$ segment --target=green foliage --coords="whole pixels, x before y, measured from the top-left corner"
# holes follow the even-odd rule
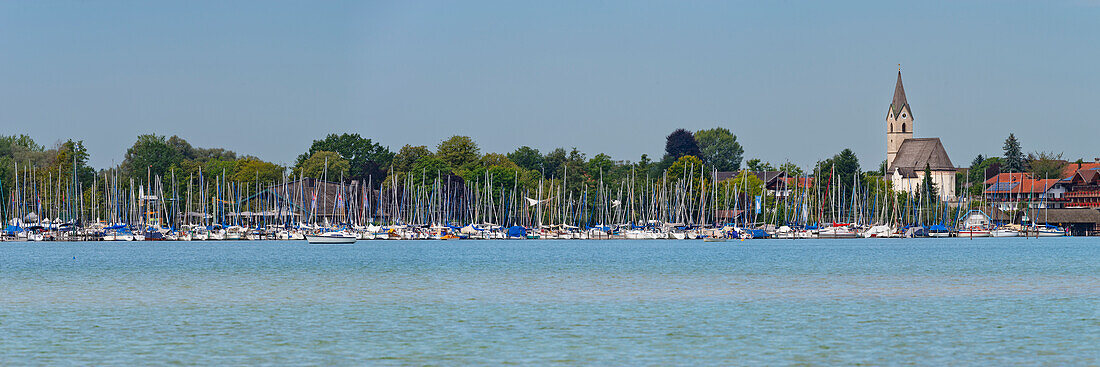
[[[701,169],[705,174],[707,170],[703,166],[702,160],[694,156],[686,155],[677,159],[666,171],[669,182],[674,182],[677,180],[687,177],[699,177]]]
[[[480,157],[480,150],[476,143],[470,138],[466,136],[458,136],[456,135],[438,144],[436,153],[438,157],[453,167],[458,167],[472,162],[476,162]]]
[[[1037,179],[1054,178],[1061,178],[1062,171],[1068,163],[1062,159],[1062,153],[1046,152],[1033,152],[1028,155],[1028,170],[1032,175],[1032,177]]]
[[[415,162],[425,157],[431,156],[434,154],[425,146],[415,146],[405,145],[400,150],[395,157],[393,161],[393,170],[399,172],[406,172],[410,170]]]
[[[431,155],[423,157],[414,163],[408,173],[412,179],[414,184],[421,185],[433,182],[437,177],[451,175],[452,169],[448,162],[437,156]]]
[[[345,133],[340,135],[330,134],[322,140],[315,140],[308,151],[299,156],[297,161],[299,166],[319,151],[325,151],[336,152],[349,163],[348,178],[365,181],[370,177],[380,178],[385,176],[386,172],[394,158],[394,154],[387,148],[357,134],[349,134]]]
[[[841,203],[845,203],[849,202],[852,192],[852,188],[854,180],[858,180],[863,181],[863,177],[857,177],[862,175],[858,159],[852,151],[846,148],[839,153],[830,158],[818,163],[815,175],[814,183],[823,195],[827,193],[831,196],[836,194]]]
[[[246,157],[236,161],[236,171],[232,177],[233,180],[241,182],[250,182],[257,181],[262,184],[267,183],[278,182],[283,176],[284,171],[282,167],[269,162],[265,162],[254,157]]]
[[[740,169],[742,158],[744,151],[740,144],[736,141],[737,137],[727,129],[719,127],[712,129],[699,131],[694,134],[694,138],[698,145],[699,150],[701,154],[700,158],[707,164],[720,171],[735,171]]]
[[[789,161],[787,161],[781,165],[778,169],[780,171],[786,172],[788,176],[795,177],[804,175],[803,170],[795,164]]]
[[[91,186],[95,173],[94,169],[87,165],[89,155],[82,141],[75,141],[69,140],[59,146],[55,165],[58,166],[59,173],[68,179],[73,172],[76,171],[78,182],[85,187]]]
[[[748,170],[756,172],[759,171],[776,171],[775,167],[770,164],[772,163],[765,162],[759,159],[754,158],[747,161],[746,163]]]
[[[614,161],[607,154],[600,153],[595,156],[588,162],[587,167],[587,171],[598,174],[602,172],[610,172],[616,165]]]
[[[926,198],[934,198],[938,197],[938,190],[936,186],[932,180],[930,166],[926,162],[926,166],[924,169],[924,173],[921,185],[921,191],[922,195]]]
[[[676,159],[688,155],[697,157],[703,156],[693,134],[683,128],[674,130],[671,134],[666,137],[666,145],[665,149],[666,155]]]
[[[543,160],[542,174],[547,178],[553,177],[555,172],[557,172],[568,159],[568,153],[562,148],[556,148],[545,156]]]
[[[183,155],[167,143],[167,138],[153,134],[139,135],[132,147],[127,150],[122,166],[122,170],[125,175],[136,178],[145,177],[151,174],[160,174],[168,172],[170,167],[177,165],[184,159]]]
[[[536,171],[540,170],[543,163],[543,157],[538,150],[527,146],[518,147],[514,152],[508,154],[508,158],[517,165],[527,170],[532,170]]]
[[[346,177],[350,167],[350,163],[339,154],[335,152],[323,151],[318,151],[314,153],[300,165],[296,167],[295,174],[299,174],[307,177],[329,181],[337,181],[342,177]],[[327,178],[325,174],[326,168],[327,161]]]
[[[1025,168],[1024,156],[1022,152],[1020,144],[1013,134],[1011,132],[1010,134],[1003,144],[1004,156],[1004,160],[1001,168],[1003,172],[1024,172]]]

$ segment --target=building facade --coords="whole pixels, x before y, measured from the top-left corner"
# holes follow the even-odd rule
[[[924,179],[926,167],[931,175],[930,180],[936,187],[941,200],[951,200],[955,198],[956,172],[957,172],[939,138],[913,138],[914,126],[911,108],[907,101],[899,70],[893,98],[886,118],[887,128],[887,178],[891,180],[893,189],[900,192],[914,192],[919,190]]]

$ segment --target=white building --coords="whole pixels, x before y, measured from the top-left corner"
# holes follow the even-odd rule
[[[919,190],[925,175],[925,168],[929,168],[932,183],[936,186],[942,200],[949,200],[955,198],[955,178],[956,170],[939,138],[913,138],[914,118],[903,88],[901,74],[899,70],[893,99],[886,119],[887,125],[887,176],[891,181],[895,191],[913,192]]]

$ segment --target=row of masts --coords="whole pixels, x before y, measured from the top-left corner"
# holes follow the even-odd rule
[[[720,226],[732,224],[750,228],[768,225],[823,226],[838,223],[869,225],[951,224],[958,220],[963,209],[933,195],[897,195],[886,181],[874,177],[864,180],[859,172],[843,178],[834,171],[813,173],[822,181],[810,186],[810,176],[796,176],[767,188],[749,171],[719,182],[718,172],[705,166],[688,164],[672,178],[668,171],[657,177],[638,175],[633,169],[627,177],[609,183],[601,172],[595,180],[570,178],[567,168],[562,178],[540,178],[534,185],[521,185],[518,172],[504,178],[488,171],[470,181],[439,172],[422,172],[390,176],[376,183],[372,176],[365,182],[338,180],[329,183],[327,169],[317,180],[301,175],[285,175],[273,182],[228,180],[225,172],[189,174],[184,180],[171,169],[164,177],[147,169],[144,179],[122,176],[117,168],[94,175],[88,189],[72,175],[39,175],[35,167],[15,167],[14,182],[9,183],[9,199],[3,213],[5,223],[23,226],[45,225],[56,229],[98,225],[146,228],[179,228],[183,226],[239,226],[249,228],[321,226],[326,227],[382,225],[459,226],[470,224],[505,226],[588,228],[602,226],[644,226],[655,223],[683,226]]]

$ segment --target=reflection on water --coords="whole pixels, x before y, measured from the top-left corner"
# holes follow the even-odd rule
[[[0,252],[0,359],[11,364],[115,364],[156,363],[237,364],[487,363],[636,364],[788,364],[1001,363],[1096,364],[1100,355],[1100,260],[1100,250],[1087,238],[1046,239],[753,241],[717,243],[694,241],[624,241],[360,242],[357,246],[317,247],[298,242],[142,243],[3,243]]]

